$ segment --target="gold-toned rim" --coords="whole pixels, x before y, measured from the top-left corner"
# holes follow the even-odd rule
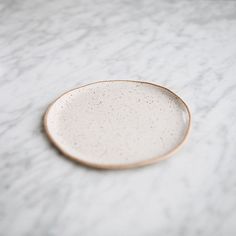
[[[99,81],[87,84],[70,90],[62,94],[49,105],[44,115],[43,120],[44,127],[46,134],[53,145],[65,156],[69,158],[86,166],[95,168],[104,169],[123,169],[134,168],[152,164],[164,160],[168,158],[177,152],[186,142],[190,132],[192,121],[191,113],[189,108],[185,102],[177,95],[174,92],[167,88],[153,83],[144,81],[126,80],[106,80],[102,81]],[[174,148],[167,153],[163,155],[149,159],[141,161],[135,163],[119,164],[100,164],[87,161],[78,158],[68,153],[60,147],[60,145],[53,137],[49,132],[47,120],[48,114],[52,106],[63,96],[75,90],[95,84],[99,83],[103,83],[106,82],[131,82],[151,85],[154,86],[161,88],[169,92],[175,96],[182,102],[186,109],[188,114],[188,125],[187,130],[184,136],[182,141]]]

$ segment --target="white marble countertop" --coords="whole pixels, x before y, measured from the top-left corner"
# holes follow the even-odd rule
[[[0,236],[37,236],[46,235],[117,236],[188,235],[226,236],[236,235],[236,49],[236,1],[225,0],[175,1],[137,1],[133,0],[121,1],[97,1],[56,0],[52,1],[40,0],[13,1],[1,0],[0,5],[0,163]],[[42,126],[42,117],[49,103],[66,90],[94,81],[124,79],[151,81],[168,87],[182,97],[189,105],[193,114],[193,126],[190,139],[186,146],[172,158],[159,164],[143,168],[123,171],[101,171],[87,168],[73,163],[60,155],[49,143],[44,134]]]

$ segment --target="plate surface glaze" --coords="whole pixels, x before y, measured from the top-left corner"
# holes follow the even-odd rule
[[[159,161],[167,158],[177,150],[186,139],[190,128],[191,118],[189,110],[186,104],[176,94],[165,88],[154,84],[138,81],[117,80],[113,81],[102,81],[91,84],[69,91],[61,96],[49,106],[44,118],[44,123],[47,135],[53,143],[64,155],[82,163],[94,167],[111,169],[128,168],[141,166]]]

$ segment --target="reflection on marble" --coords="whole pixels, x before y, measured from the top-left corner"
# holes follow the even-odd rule
[[[0,4],[0,187],[0,235],[6,236],[77,235],[89,236],[126,235],[130,236],[149,235],[225,235],[230,236],[236,234],[236,150],[235,146],[236,138],[236,1],[230,0],[175,1],[171,0],[121,1],[38,0],[34,1],[2,0]],[[61,156],[48,142],[42,130],[42,115],[50,102],[64,91],[89,82],[110,79],[126,79],[152,81],[170,88],[188,102],[193,114],[193,126],[189,142],[175,157],[159,164],[143,168],[123,171],[99,171],[74,164]]]

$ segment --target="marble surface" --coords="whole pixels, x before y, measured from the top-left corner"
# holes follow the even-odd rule
[[[225,235],[230,236],[236,234],[236,128],[235,124],[236,116],[236,1],[231,0],[167,1],[137,1],[133,0],[117,1],[35,0],[15,1],[0,0],[0,196],[0,236],[82,235],[84,236],[131,235],[189,235]],[[159,164],[143,168],[123,171],[101,171],[87,168],[76,164],[61,156],[49,143],[42,128],[42,116],[50,102],[66,90],[94,81],[108,79],[126,79],[150,81],[166,86],[174,91],[187,102],[193,112],[193,126],[189,141],[185,147],[172,158]]]

